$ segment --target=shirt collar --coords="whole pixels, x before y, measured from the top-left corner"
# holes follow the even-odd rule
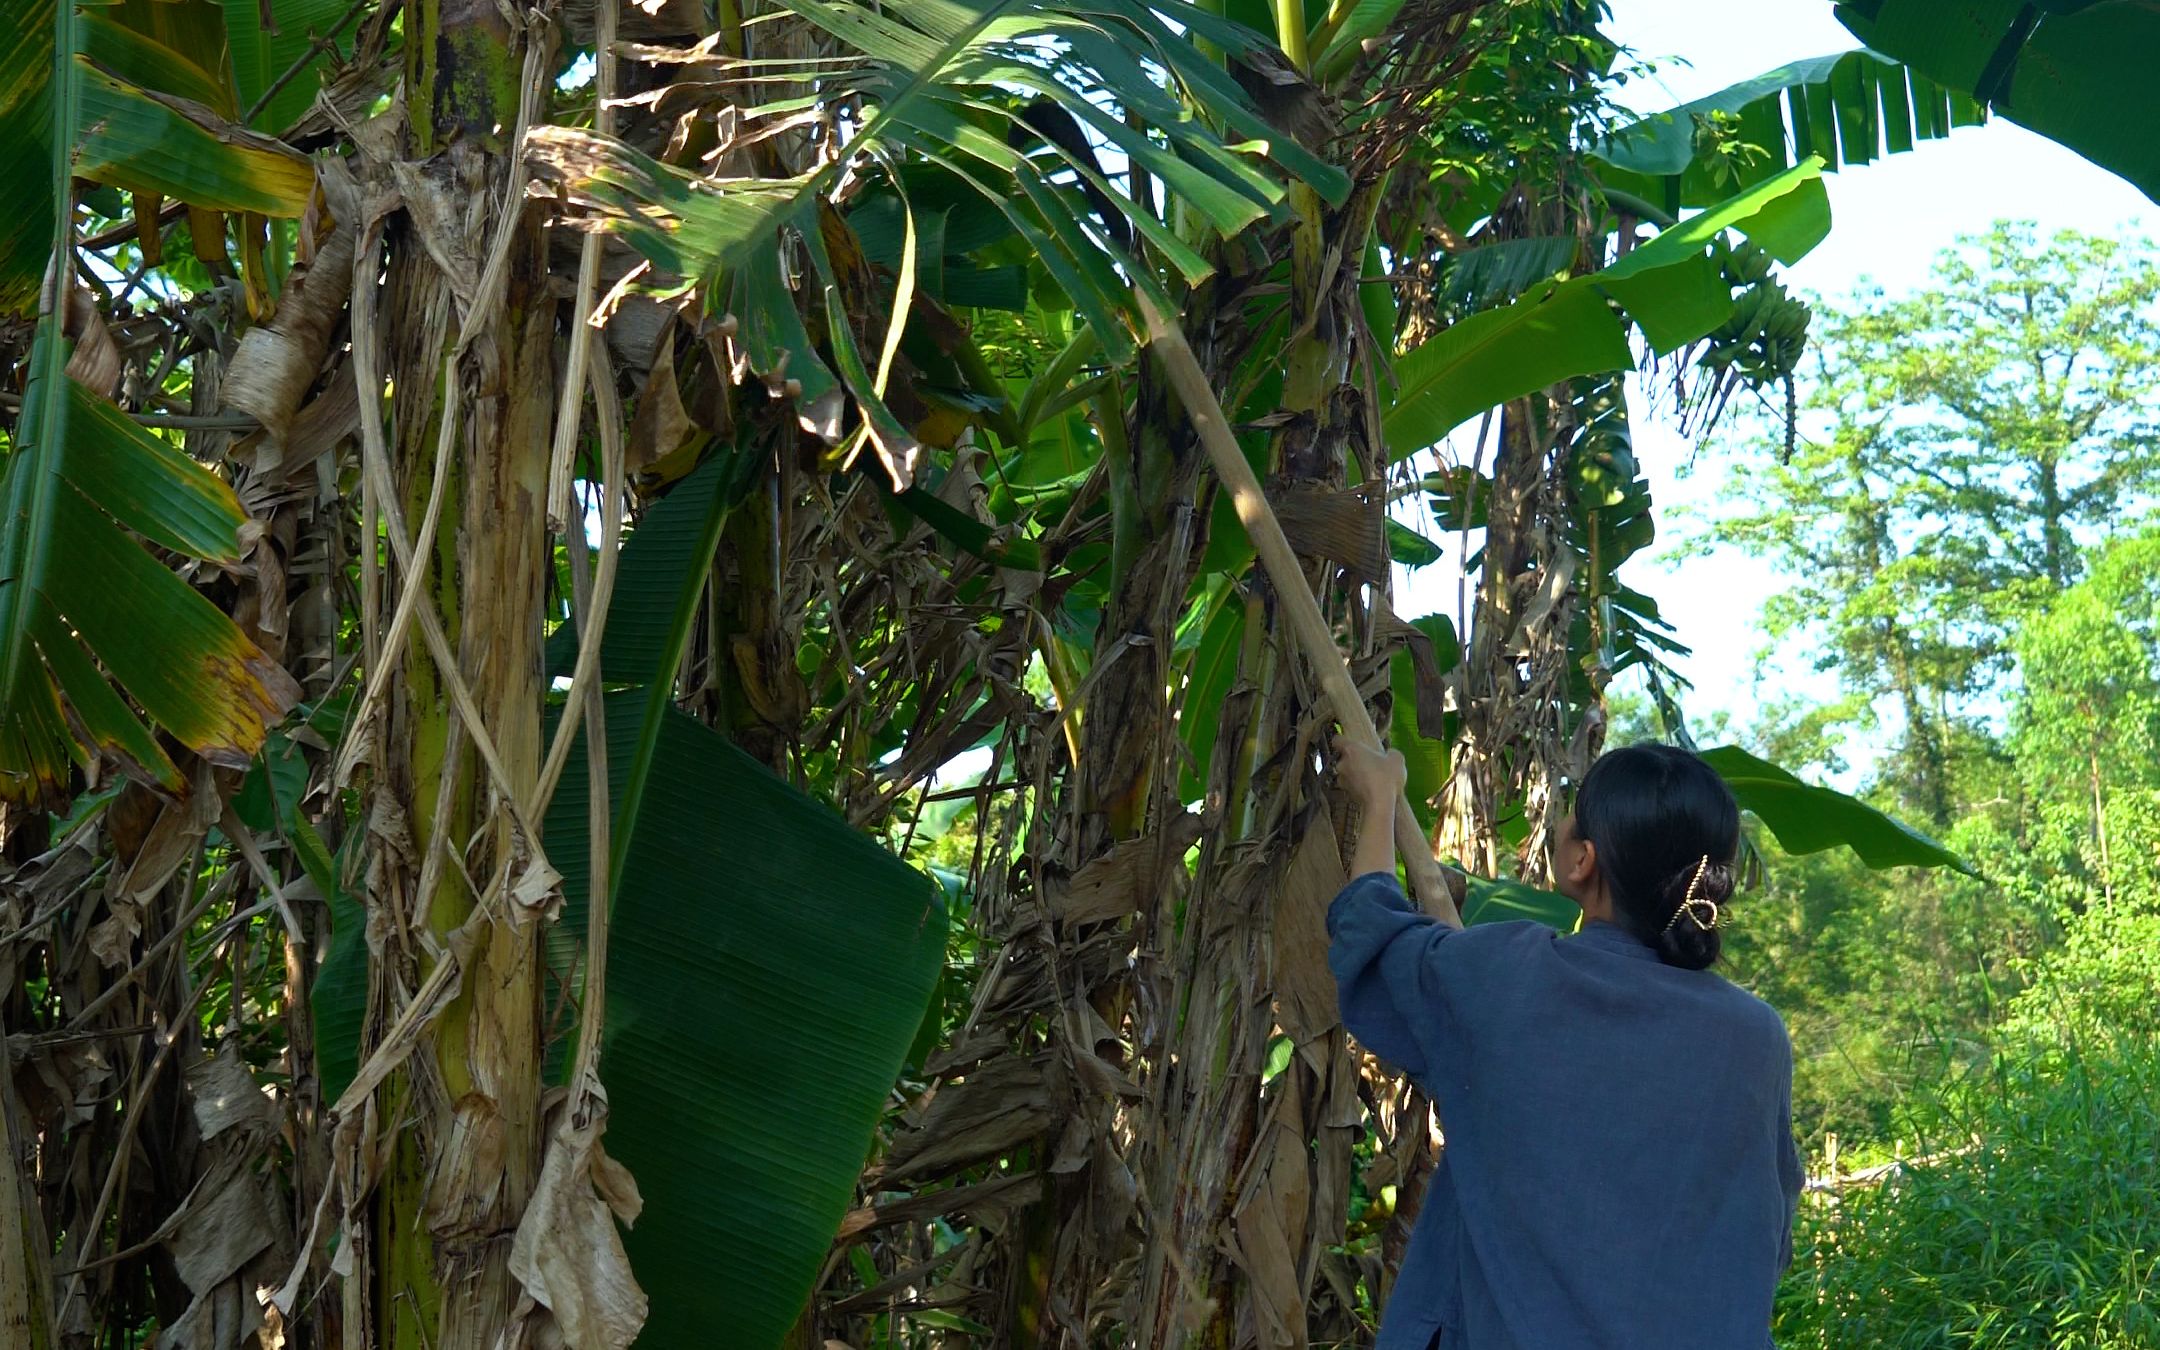
[[[1638,959],[1659,960],[1656,951],[1648,944],[1623,928],[1604,920],[1591,920],[1584,923],[1572,940]]]

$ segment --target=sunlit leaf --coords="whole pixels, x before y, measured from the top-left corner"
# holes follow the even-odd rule
[[[1755,815],[1789,854],[1808,854],[1839,846],[1850,848],[1870,869],[1903,866],[1947,867],[1970,873],[1971,868],[1934,840],[1857,799],[1825,787],[1807,784],[1787,771],[1732,745],[1701,751],[1702,758],[1723,778],[1743,809]]]
[[[1710,332],[1730,311],[1731,299],[1705,249],[1724,229],[1738,229],[1783,262],[1800,257],[1826,234],[1830,216],[1817,165],[1809,161],[1670,228],[1597,273],[1541,285],[1508,306],[1479,313],[1452,326],[1400,358],[1395,365],[1397,392],[1382,421],[1389,452],[1396,459],[1431,445],[1478,412],[1571,377],[1629,369],[1635,360],[1621,311],[1641,327],[1654,350],[1665,351]]]

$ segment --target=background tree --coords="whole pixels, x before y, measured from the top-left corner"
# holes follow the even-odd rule
[[[1925,291],[1895,299],[1872,293],[1826,309],[1799,447],[1768,473],[1754,465],[1730,478],[1732,500],[1752,508],[1720,520],[1713,537],[1777,562],[1796,581],[1765,611],[1766,632],[1780,646],[1820,639],[1814,668],[1836,671],[1864,717],[1885,701],[1896,707],[1904,801],[1938,828],[1948,824],[1957,795],[1953,765],[1979,716],[2000,698],[2017,620],[2078,577],[2080,552],[2125,513],[2146,509],[2160,464],[2159,426],[2145,393],[2160,366],[2160,332],[2152,315],[2160,271],[2148,245],[2066,233],[2043,243],[2027,227],[2003,223],[1943,254]]]

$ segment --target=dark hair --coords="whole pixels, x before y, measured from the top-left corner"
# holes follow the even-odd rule
[[[1722,779],[1693,753],[1670,745],[1645,743],[1610,751],[1597,760],[1579,786],[1574,809],[1576,835],[1594,845],[1597,866],[1610,888],[1618,923],[1655,947],[1664,963],[1688,969],[1705,969],[1718,959],[1721,944],[1718,929],[1681,910],[1692,883],[1696,898],[1724,906],[1734,893],[1733,863],[1739,844],[1740,819],[1737,804]]]

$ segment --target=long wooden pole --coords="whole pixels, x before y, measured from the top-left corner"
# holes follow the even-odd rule
[[[1144,294],[1136,293],[1153,345],[1243,523],[1270,578],[1298,643],[1316,671],[1331,709],[1346,735],[1380,749],[1380,738],[1322,612],[1258,482],[1230,430],[1223,411],[1180,327],[1159,312]],[[1444,923],[1461,927],[1456,888],[1433,856],[1407,797],[1398,797],[1393,825],[1397,849],[1403,858],[1412,893],[1423,910]]]

